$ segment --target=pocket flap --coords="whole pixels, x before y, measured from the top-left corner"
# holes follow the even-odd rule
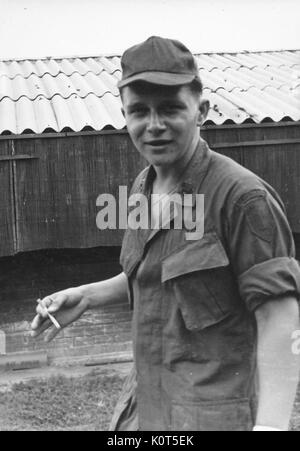
[[[172,279],[185,274],[197,271],[206,270],[221,267],[229,266],[229,260],[221,242],[215,233],[207,233],[200,240],[192,242],[173,254],[164,259],[162,263],[162,282]]]

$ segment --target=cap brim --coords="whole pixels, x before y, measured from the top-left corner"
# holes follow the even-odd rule
[[[137,74],[122,80],[117,84],[119,89],[138,81],[143,81],[148,83],[153,84],[164,86],[178,86],[190,83],[197,77],[197,75],[189,74],[178,74],[162,72],[145,72]]]

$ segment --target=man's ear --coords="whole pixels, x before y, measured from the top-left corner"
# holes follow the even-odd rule
[[[210,106],[210,102],[207,100],[201,100],[199,107],[198,123],[196,124],[199,126],[201,126],[207,118]]]

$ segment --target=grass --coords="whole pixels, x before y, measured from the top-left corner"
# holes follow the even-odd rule
[[[107,431],[113,411],[123,385],[125,376],[111,371],[102,372],[95,370],[87,375],[73,378],[62,376],[57,376],[44,380],[36,380],[25,383],[15,384],[10,391],[0,394],[0,431],[68,431],[72,430],[83,431]],[[300,431],[300,386],[291,422],[291,430]]]
[[[73,378],[62,376],[51,377],[47,380],[36,380],[26,383],[15,384],[10,392],[0,393],[0,431],[63,431],[72,430],[103,431],[107,429],[124,381],[124,376],[109,373],[99,374],[95,371],[85,376]]]

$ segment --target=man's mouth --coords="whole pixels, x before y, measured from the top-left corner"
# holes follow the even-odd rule
[[[159,147],[167,145],[171,143],[173,141],[169,140],[165,140],[161,139],[159,140],[155,140],[147,141],[146,144],[149,145],[153,146],[154,147]]]

